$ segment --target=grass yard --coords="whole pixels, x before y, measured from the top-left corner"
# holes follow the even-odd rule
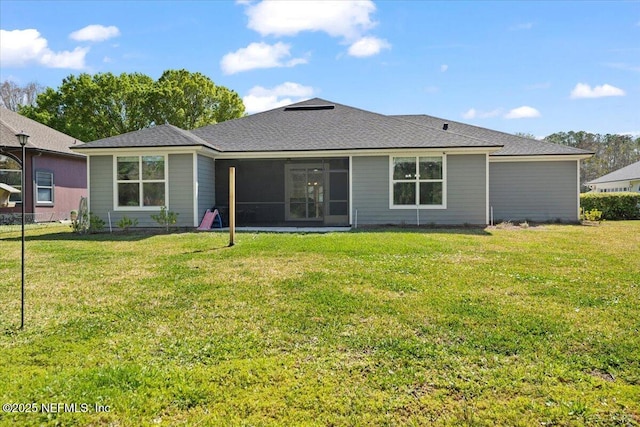
[[[29,404],[8,409],[35,413],[0,412],[0,425],[47,425],[142,426],[146,425],[313,426],[494,426],[636,426],[640,424],[640,221],[607,222],[598,227],[550,225],[525,229],[388,230],[330,234],[238,234],[236,247],[227,248],[228,235],[219,233],[127,234],[76,236],[63,226],[27,230],[26,328],[20,332],[20,234],[12,230],[0,233],[0,404]]]

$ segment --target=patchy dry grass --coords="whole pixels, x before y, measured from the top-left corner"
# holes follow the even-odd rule
[[[324,234],[239,234],[237,246],[226,248],[227,235],[215,233],[186,233],[166,235],[129,234],[76,236],[63,227],[28,230],[26,330],[19,331],[20,240],[17,231],[0,232],[0,403],[38,403],[37,413],[0,413],[0,425],[501,425],[510,426],[555,425],[634,426],[640,422],[640,222],[608,222],[598,227],[552,225],[497,229],[401,230]],[[83,405],[44,414],[42,404],[90,404],[85,413]],[[94,404],[109,406],[109,411],[96,412]]]

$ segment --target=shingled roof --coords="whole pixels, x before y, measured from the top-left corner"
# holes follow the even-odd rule
[[[596,184],[619,181],[636,180],[640,180],[640,161],[637,162],[622,168],[591,181],[586,184]]]
[[[491,156],[520,156],[543,155],[588,155],[594,153],[585,150],[558,144],[551,143],[530,138],[523,137],[463,123],[426,115],[399,115],[394,117],[414,123],[435,128],[442,128],[446,122],[448,125],[448,131],[501,144],[503,148],[491,154]]]
[[[190,146],[204,146],[220,152],[231,153],[305,151],[384,149],[427,148],[482,148],[497,150],[491,156],[593,154],[587,151],[517,136],[424,115],[389,116],[367,111],[318,98],[305,101],[236,119],[187,131],[171,125],[163,125],[91,142],[75,148],[81,149],[104,148]],[[445,122],[450,124],[445,131],[442,126]]]
[[[193,146],[205,146],[215,150],[220,151],[218,148],[210,144],[191,132],[169,124],[164,124],[122,134],[94,141],[78,147],[82,149],[87,148],[116,148],[139,147],[170,147]]]
[[[84,156],[70,149],[71,146],[82,144],[82,142],[72,137],[3,107],[0,107],[0,147],[19,148],[21,147],[16,137],[16,134],[23,131],[30,136],[26,147],[30,149],[37,149],[43,151],[74,156]]]
[[[439,130],[391,117],[324,100],[319,98],[309,100],[245,117],[193,130],[192,132],[225,152],[345,150],[408,148],[420,148],[501,147],[499,143]]]

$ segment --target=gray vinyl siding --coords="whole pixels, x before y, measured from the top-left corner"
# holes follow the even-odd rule
[[[447,209],[419,209],[420,225],[435,224],[486,224],[486,155],[447,155]],[[416,209],[389,209],[389,156],[367,156],[365,157],[352,157],[352,195],[353,223],[357,212],[357,225],[394,224],[417,224],[418,220]]]
[[[168,158],[169,179],[168,184],[169,189],[168,210],[178,213],[178,226],[190,227],[194,227],[194,187],[193,154],[170,154]]]
[[[490,162],[490,204],[493,208],[494,221],[519,221],[523,220],[538,221],[558,221],[573,222],[578,220],[578,209],[577,160],[567,161],[505,162]]]
[[[138,227],[159,227],[158,223],[151,218],[155,211],[114,211],[114,198],[113,189],[114,185],[113,166],[114,156],[90,156],[90,211],[104,220],[108,229],[110,215],[112,229],[117,230],[117,222],[123,217],[138,220]],[[194,195],[193,182],[193,159],[192,154],[177,154],[168,156],[168,166],[169,174],[168,178],[169,188],[168,200],[169,204],[168,209],[179,214],[177,226],[186,227],[193,227],[193,199]]]
[[[215,193],[215,161],[211,158],[199,155],[197,159],[197,163],[198,171],[197,175],[198,187],[198,222],[201,221],[207,209],[213,208],[216,202]]]
[[[113,210],[113,157],[109,155],[107,156],[92,156],[88,157],[89,167],[89,209],[91,213],[99,217],[108,224],[108,212]]]

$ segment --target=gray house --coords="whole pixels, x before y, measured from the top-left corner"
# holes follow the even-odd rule
[[[72,149],[88,156],[89,209],[93,214],[116,221],[123,216],[138,219],[140,227],[157,225],[149,218],[163,206],[179,214],[179,226],[198,226],[207,208],[218,207],[225,220],[228,207],[228,169],[236,167],[236,208],[238,225],[285,225],[300,226],[400,224],[489,224],[492,215],[495,220],[577,221],[579,205],[579,162],[593,153],[570,147],[552,144],[424,115],[406,116],[387,116],[316,98],[299,103],[189,131],[170,125],[163,125],[83,144]]]

